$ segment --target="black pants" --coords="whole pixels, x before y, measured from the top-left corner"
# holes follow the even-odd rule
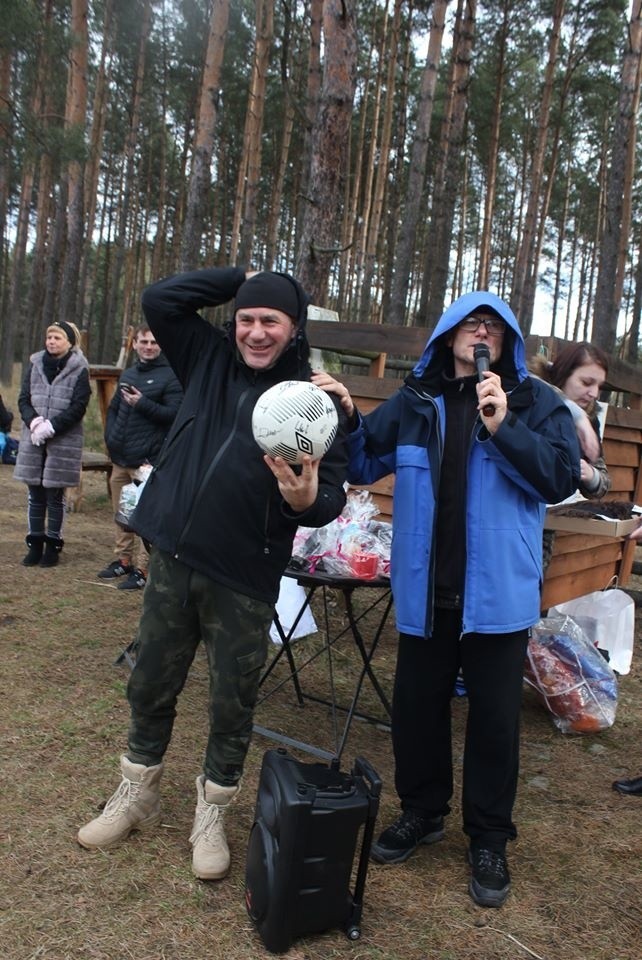
[[[28,485],[28,530],[30,535],[41,536],[46,534],[49,538],[60,540],[64,518],[65,502],[65,488],[46,488],[41,485]]]
[[[524,663],[529,632],[525,630],[507,634],[461,634],[461,611],[437,609],[432,638],[400,635],[393,701],[392,735],[396,767],[395,783],[403,809],[412,809],[430,817],[448,814],[453,788],[451,729],[451,702],[457,674],[461,666],[468,697],[468,713],[465,736],[462,799],[463,828],[473,845],[503,851],[507,840],[516,836],[512,813],[516,793],[519,765],[519,727]]]

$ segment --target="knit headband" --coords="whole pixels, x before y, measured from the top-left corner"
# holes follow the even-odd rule
[[[72,347],[76,344],[76,337],[74,333],[73,329],[69,324],[64,321],[54,321],[49,327],[59,327],[64,332]]]

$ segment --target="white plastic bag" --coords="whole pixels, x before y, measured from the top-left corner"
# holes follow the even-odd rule
[[[621,589],[607,589],[602,591],[597,591],[554,606],[549,611],[549,617],[556,614],[567,615],[580,625],[591,642],[599,649],[608,652],[610,668],[622,675],[627,674],[630,670],[633,652],[635,609],[634,599]]]
[[[141,478],[139,482],[131,482],[123,486],[119,500],[119,506],[114,518],[116,523],[126,530],[130,530],[129,525],[131,519],[152,469],[151,465],[143,465],[137,469],[136,476]]]
[[[279,595],[276,605],[276,610],[282,628],[287,636],[306,598],[306,593],[303,587],[294,580],[285,576],[281,578]],[[318,628],[311,609],[307,606],[291,636],[290,641],[303,638],[317,632]],[[282,641],[275,624],[273,622],[270,628],[270,638],[275,645],[281,645]]]

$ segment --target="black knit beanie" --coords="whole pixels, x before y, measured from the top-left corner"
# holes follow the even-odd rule
[[[266,307],[280,310],[298,322],[302,304],[299,298],[299,285],[285,274],[273,272],[261,272],[247,279],[237,290],[234,306],[235,311],[245,308],[260,307]]]

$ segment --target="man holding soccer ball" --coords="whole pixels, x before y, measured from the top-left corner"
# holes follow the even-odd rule
[[[223,826],[224,813],[239,792],[245,757],[249,746],[260,675],[267,656],[268,638],[281,578],[289,560],[297,526],[323,526],[339,515],[346,501],[343,486],[346,476],[345,415],[340,412],[338,435],[321,461],[305,456],[300,467],[263,453],[252,436],[251,417],[258,396],[283,380],[310,380],[309,351],[305,328],[309,298],[294,277],[277,272],[246,273],[240,268],[212,268],[176,275],[153,284],[143,292],[143,308],[149,327],[181,383],[185,397],[131,521],[135,531],[153,546],[137,639],[137,660],[126,690],[131,712],[127,751],[121,758],[122,782],[99,816],[80,829],[77,841],[88,849],[106,849],[126,838],[132,831],[149,829],[160,821],[160,786],[164,756],[171,737],[177,701],[200,641],[205,645],[209,666],[209,734],[202,773],[196,778],[197,806],[191,835],[193,872],[201,879],[221,879],[229,870],[230,856]],[[234,301],[234,313],[224,330],[211,325],[197,311]]]

